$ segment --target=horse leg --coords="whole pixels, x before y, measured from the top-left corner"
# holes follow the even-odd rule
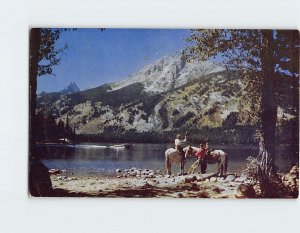
[[[165,161],[166,171],[168,172],[166,173],[170,175],[171,173],[171,164],[168,158],[169,157],[166,157]]]
[[[223,157],[222,155],[220,161],[221,159],[221,174],[223,177],[223,173],[225,175],[227,172],[227,158],[226,153]]]
[[[224,168],[222,161],[220,164],[220,169],[221,171],[220,176],[223,176],[223,172]]]
[[[183,158],[180,165],[181,172],[180,175],[183,175],[184,173],[184,163]]]
[[[227,174],[228,162],[228,155],[226,154],[225,160],[224,171],[225,176]]]
[[[169,160],[168,167],[168,175],[171,175],[172,168],[171,163]]]
[[[221,161],[218,161],[218,176],[220,176],[221,170]]]

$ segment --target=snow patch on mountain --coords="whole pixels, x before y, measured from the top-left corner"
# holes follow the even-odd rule
[[[150,65],[145,66],[139,71],[130,76],[128,79],[123,80],[110,84],[114,91],[116,90],[134,83],[138,82],[142,83],[146,92],[159,93],[169,91],[184,85],[189,82],[195,79],[209,74],[214,73],[220,72],[226,69],[213,63],[208,61],[200,62],[188,63],[185,56],[183,56],[181,52],[177,52],[169,56],[167,56],[162,58]]]
[[[238,107],[237,104],[233,104],[235,105],[227,106],[226,109],[223,109],[220,114],[220,117],[224,120],[226,119],[231,112],[236,112],[238,111]]]

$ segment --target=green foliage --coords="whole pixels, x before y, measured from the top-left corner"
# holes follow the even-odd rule
[[[140,99],[142,103],[144,112],[148,115],[151,115],[153,113],[155,105],[162,99],[162,95],[160,94],[150,95],[144,92],[143,91]]]
[[[43,28],[31,28],[30,49],[30,72],[36,76],[49,75],[54,75],[52,71],[52,67],[58,65],[61,59],[61,56],[68,46],[66,45],[61,48],[56,48],[56,41],[60,38],[62,31],[64,31],[67,29]],[[33,70],[36,69],[36,71]]]
[[[230,70],[233,70],[239,74],[240,78],[244,79],[247,83],[246,91],[250,94],[244,97],[246,102],[251,100],[251,104],[256,106],[260,105],[262,89],[261,89],[265,68],[272,69],[276,72],[272,75],[279,80],[275,85],[275,91],[278,96],[288,77],[299,77],[299,32],[295,30],[278,30],[274,31],[266,30],[216,30],[199,29],[195,30],[191,30],[191,34],[187,39],[189,46],[185,51],[185,55],[189,62],[197,60],[213,60],[217,62],[214,58],[218,57],[218,60]],[[271,58],[264,55],[265,50],[262,48],[268,47],[272,51],[273,67],[268,67],[263,64],[267,64],[266,59],[270,60]],[[294,81],[293,85],[296,93],[287,95],[297,97],[299,92],[297,85],[297,79],[293,79]],[[266,35],[271,32],[272,36],[271,40],[267,45]],[[224,93],[229,96],[232,93]],[[296,101],[294,103],[297,107]]]
[[[37,106],[41,106],[42,105],[47,106],[53,103],[58,100],[61,96],[61,93],[59,92],[53,92],[51,93],[47,93],[43,95],[42,95],[38,98],[37,99]]]
[[[206,138],[209,138],[211,144],[224,144],[228,145],[239,144],[243,144],[247,145],[256,143],[255,138],[255,134],[258,126],[248,125],[236,125],[229,128],[227,124],[227,126],[217,127],[213,128],[205,127],[198,129],[186,127],[169,131],[155,132],[151,131],[147,132],[138,132],[131,130],[126,131],[122,128],[117,126],[111,126],[106,128],[103,133],[95,135],[76,135],[76,138],[81,142],[125,142],[148,143],[168,143],[172,144],[177,134],[188,130],[190,133],[188,140],[191,143],[195,145],[199,144],[200,142],[204,142]],[[277,144],[283,143],[283,140],[290,137],[289,133],[282,135],[282,138],[278,138]],[[292,142],[297,145],[297,141],[294,139],[288,143],[292,145]]]
[[[206,60],[220,56],[225,63],[226,67],[231,70],[248,70],[250,67],[254,69],[259,69],[260,65],[261,65],[260,56],[261,30],[220,30],[194,29],[196,30],[191,30],[191,34],[187,40],[191,46],[185,51],[189,61],[196,60]]]
[[[163,105],[159,110],[158,112],[163,121],[162,128],[165,129],[169,126],[168,116],[168,112],[164,104]]]
[[[174,116],[175,116],[180,113],[177,109],[175,109],[172,114]]]
[[[57,124],[52,114],[44,114],[43,112],[39,112],[36,116],[34,124],[34,128],[36,137],[36,140],[40,142],[57,142],[62,138],[67,138],[73,140],[75,139],[75,134],[67,121],[66,124],[61,120],[59,120]]]
[[[179,128],[183,126],[188,120],[195,116],[195,114],[191,112],[188,112],[188,113],[174,122],[173,127],[175,128]]]
[[[236,126],[237,120],[237,112],[231,112],[224,121],[222,125],[223,128],[225,129],[229,128],[227,129],[234,128]]]
[[[56,41],[60,38],[61,33],[64,29],[60,29],[44,28],[45,29],[40,29],[41,38],[41,42],[40,46],[39,55],[38,54],[39,61],[38,76],[47,75],[45,74],[50,74],[54,75],[52,72],[52,67],[59,64],[61,59],[60,55],[64,52],[67,47],[67,45],[61,48],[57,49],[55,46]],[[37,29],[33,29],[31,30],[35,30]]]

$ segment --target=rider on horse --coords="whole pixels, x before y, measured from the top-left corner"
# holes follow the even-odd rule
[[[186,160],[185,159],[185,152],[183,150],[185,143],[186,145],[187,139],[188,131],[186,131],[184,139],[183,136],[180,134],[179,133],[176,137],[175,142],[175,148],[180,154],[182,158],[182,161]]]

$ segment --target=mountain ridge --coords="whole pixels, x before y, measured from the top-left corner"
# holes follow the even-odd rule
[[[159,93],[171,90],[177,87],[179,87],[197,78],[213,73],[219,72],[225,70],[225,68],[218,66],[211,62],[202,62],[188,63],[186,58],[179,50],[169,56],[165,56],[151,64],[145,66],[138,71],[132,74],[129,78],[118,81],[110,84],[113,90],[116,90],[133,83],[139,82],[143,84],[146,92]]]
[[[181,65],[179,59],[181,55],[175,54],[168,58],[164,57],[153,64],[146,66],[131,76],[131,78],[82,91],[57,96],[54,92],[52,98],[44,99],[38,98],[38,111],[45,109],[55,117],[57,121],[64,121],[68,120],[70,125],[75,128],[78,134],[94,135],[115,132],[134,132],[138,133],[149,132],[166,132],[174,130],[183,130],[187,128],[196,129],[222,127],[232,128],[238,125],[257,125],[257,118],[253,117],[258,113],[245,98],[248,94],[245,81],[235,72],[224,69],[211,63],[194,63],[190,65],[184,64],[175,77],[171,72]],[[165,65],[157,66],[160,62],[168,60]],[[155,82],[148,82],[154,76]],[[174,80],[179,82],[170,85]],[[289,119],[296,117],[290,114]],[[282,115],[286,115],[282,109]],[[152,89],[157,86],[157,90]]]

